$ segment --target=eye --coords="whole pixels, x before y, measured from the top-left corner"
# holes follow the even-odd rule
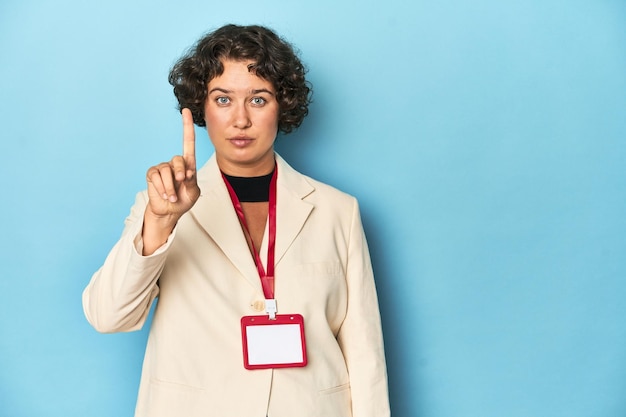
[[[256,106],[262,106],[266,103],[266,99],[265,99],[261,97],[254,97],[251,99],[251,103]]]
[[[228,97],[222,96],[220,96],[215,99],[215,100],[218,105],[225,105],[229,104],[230,101]]]

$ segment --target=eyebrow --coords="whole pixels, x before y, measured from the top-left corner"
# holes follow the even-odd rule
[[[218,87],[211,89],[208,93],[209,95],[213,93],[214,92],[221,92],[226,94],[230,94],[234,92],[233,90],[228,90],[223,88]],[[250,94],[255,95],[253,94],[266,93],[271,95],[275,95],[273,92],[267,89],[254,89],[249,91]]]

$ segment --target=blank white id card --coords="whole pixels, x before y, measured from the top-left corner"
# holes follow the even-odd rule
[[[251,370],[256,369],[303,367],[307,365],[306,349],[303,317],[299,314],[286,314],[284,315],[276,315],[276,319],[271,319],[267,316],[248,316],[242,317],[241,322],[243,349],[244,367]]]

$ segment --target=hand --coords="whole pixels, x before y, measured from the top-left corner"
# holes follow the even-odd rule
[[[193,206],[199,197],[200,193],[196,177],[195,138],[195,134],[192,113],[185,107],[182,111],[183,131],[183,154],[175,156],[168,162],[164,162],[148,169],[146,176],[149,200],[145,211],[143,236],[144,244],[144,253],[151,252],[148,248],[157,245],[154,250],[164,243],[181,216]]]

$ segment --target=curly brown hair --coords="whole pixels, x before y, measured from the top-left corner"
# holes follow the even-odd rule
[[[179,110],[189,108],[193,115],[194,123],[200,126],[206,126],[204,118],[204,107],[207,95],[207,87],[210,81],[223,73],[222,60],[254,61],[248,68],[258,76],[271,82],[275,89],[280,111],[278,125],[279,130],[285,133],[289,133],[299,126],[308,112],[308,106],[311,101],[311,85],[305,78],[306,69],[298,57],[293,47],[270,29],[259,25],[243,26],[229,24],[205,35],[184,55],[172,67],[168,79],[172,86],[179,105]]]

